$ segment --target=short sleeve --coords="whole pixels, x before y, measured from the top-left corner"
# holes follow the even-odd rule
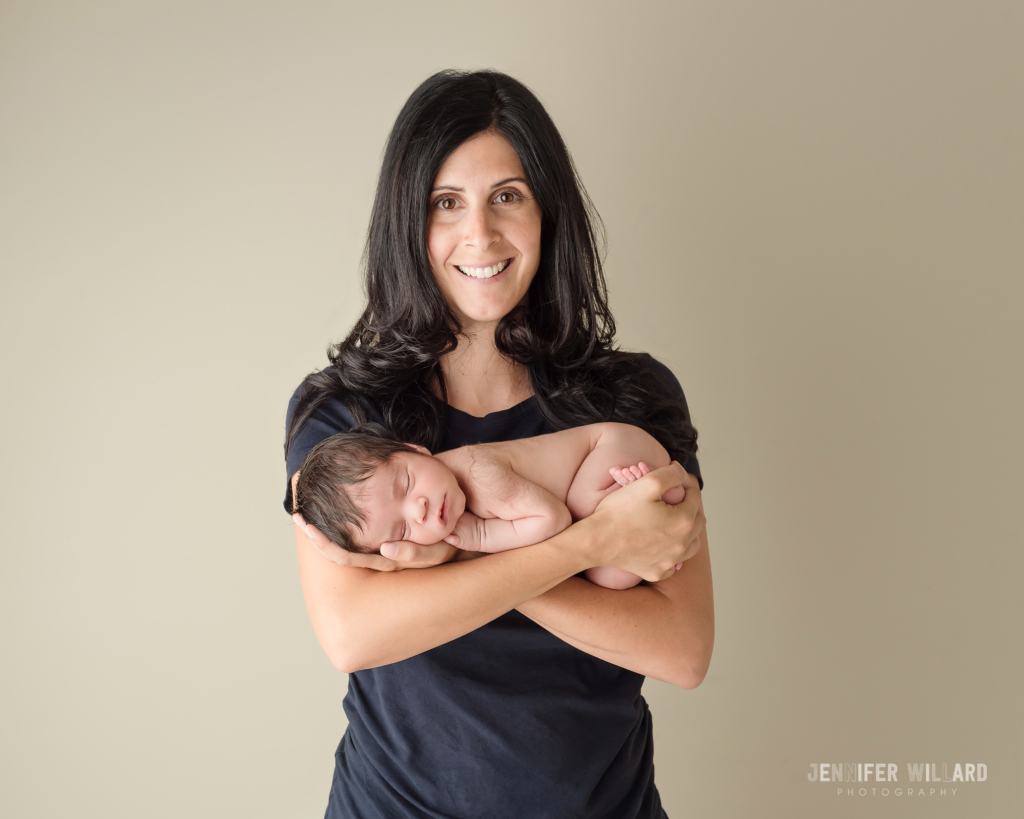
[[[309,451],[321,441],[330,436],[347,431],[356,425],[348,410],[340,400],[329,400],[320,405],[306,421],[298,433],[287,454],[286,465],[286,491],[284,501],[284,510],[290,514],[292,510],[291,476],[299,469]],[[289,430],[302,388],[301,384],[293,394],[288,405],[285,428]]]
[[[670,396],[677,399],[682,403],[688,418],[690,417],[689,410],[683,390],[678,380],[669,368],[652,356],[648,356],[652,368],[666,388]],[[704,486],[698,459],[695,455],[690,457],[684,465],[687,472],[697,477],[701,490]]]

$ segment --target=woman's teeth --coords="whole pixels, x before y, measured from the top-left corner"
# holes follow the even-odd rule
[[[486,279],[494,276],[506,269],[512,260],[509,259],[492,266],[480,268],[457,266],[458,269],[464,274],[475,278]]]

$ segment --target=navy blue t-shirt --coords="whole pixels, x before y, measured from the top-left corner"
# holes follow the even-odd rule
[[[606,662],[569,645],[514,610],[471,633],[403,661],[350,674],[344,707],[350,723],[336,752],[336,765],[326,819],[394,819],[398,817],[449,819],[659,819],[665,817],[654,781],[651,714],[640,690],[645,677]],[[450,407],[441,451],[472,443],[506,441],[553,432],[533,398],[480,419]],[[340,401],[323,404],[301,430],[289,454],[286,473],[293,475],[311,448],[322,439],[353,427],[353,419]],[[683,391],[665,366],[652,360],[683,401]],[[687,471],[700,477],[696,459],[685,464]],[[291,509],[290,484],[286,490],[285,509]],[[297,400],[297,391],[288,408],[289,421]]]

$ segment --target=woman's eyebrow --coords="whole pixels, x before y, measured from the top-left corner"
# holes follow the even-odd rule
[[[520,177],[510,177],[495,183],[492,187],[492,189],[500,187],[507,184],[511,182],[520,182],[524,184],[528,184],[524,178]]]
[[[528,184],[527,180],[521,177],[509,177],[498,182],[492,185],[492,190],[512,182],[520,182],[524,184]],[[440,185],[432,188],[430,192],[436,192],[444,190],[458,192],[464,192],[464,188],[458,187],[451,185]]]

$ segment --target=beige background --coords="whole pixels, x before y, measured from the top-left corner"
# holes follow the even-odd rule
[[[381,149],[398,108],[420,80],[441,67],[498,67],[527,82],[549,107],[607,224],[609,282],[622,345],[662,357],[683,382],[699,429],[717,602],[717,647],[709,675],[692,693],[649,681],[644,690],[655,714],[658,782],[670,817],[1012,816],[1024,806],[1021,542],[1024,255],[1024,11],[1019,2],[546,3],[2,2],[0,12],[0,241],[3,379],[2,741],[0,811],[7,817],[318,817],[325,808],[346,683],[322,655],[309,626],[297,582],[290,521],[281,509],[283,412],[291,390],[350,326],[362,303],[356,272]],[[990,778],[942,797],[846,796],[805,776],[815,761],[864,762],[906,762],[986,762]]]

